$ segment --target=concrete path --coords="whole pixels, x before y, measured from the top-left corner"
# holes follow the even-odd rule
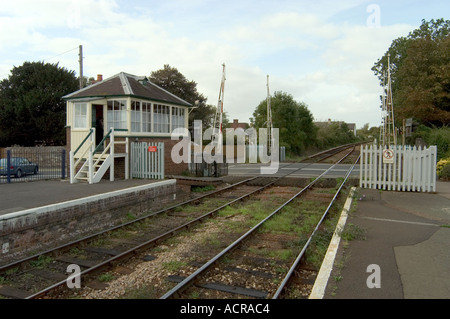
[[[437,182],[437,193],[390,192],[377,190],[361,189],[354,200],[357,206],[356,211],[351,212],[346,225],[346,230],[360,236],[350,241],[341,241],[331,275],[328,282],[324,299],[364,299],[368,298],[383,299],[404,299],[421,298],[446,299],[450,297],[450,182]],[[381,285],[378,289],[375,284]]]

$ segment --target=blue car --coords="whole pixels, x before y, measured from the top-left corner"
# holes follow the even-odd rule
[[[39,170],[38,165],[29,161],[27,158],[19,157],[12,157],[10,161],[10,174],[16,176],[14,177],[19,178],[27,174],[37,174]],[[8,159],[4,158],[0,160],[0,175],[7,175],[8,172],[7,167],[7,160]]]

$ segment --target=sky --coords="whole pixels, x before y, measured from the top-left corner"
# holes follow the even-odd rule
[[[270,92],[281,91],[291,94],[296,101],[305,103],[316,121],[343,121],[356,124],[358,129],[367,123],[371,126],[379,126],[381,122],[380,97],[382,90],[371,68],[385,54],[394,39],[408,34],[421,25],[423,19],[449,19],[450,1],[444,0],[344,0],[340,1],[322,0],[229,0],[225,1],[205,0],[168,0],[164,1],[146,0],[0,0],[0,80],[8,77],[12,68],[28,61],[41,61],[53,63],[79,74],[79,45],[83,46],[83,75],[96,78],[101,73],[104,79],[121,72],[149,76],[152,72],[163,68],[166,63],[177,69],[190,81],[195,81],[199,92],[208,98],[207,104],[217,105],[222,74],[222,63],[226,64],[226,77],[224,97],[224,109],[230,119],[247,122],[260,102],[266,99],[268,74]]]

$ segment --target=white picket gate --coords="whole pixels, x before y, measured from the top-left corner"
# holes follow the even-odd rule
[[[436,192],[436,175],[437,147],[432,145],[428,148],[406,146],[391,146],[390,150],[394,152],[386,151],[387,147],[378,147],[375,145],[361,145],[360,173],[360,187],[366,188],[401,191]],[[388,156],[390,154],[394,156]]]
[[[164,179],[164,143],[160,142],[156,143],[148,142],[131,142],[131,178],[137,178]]]

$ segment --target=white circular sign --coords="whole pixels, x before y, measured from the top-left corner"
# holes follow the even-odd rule
[[[393,163],[394,155],[394,151],[390,149],[385,149],[383,152],[383,162],[386,163]]]

